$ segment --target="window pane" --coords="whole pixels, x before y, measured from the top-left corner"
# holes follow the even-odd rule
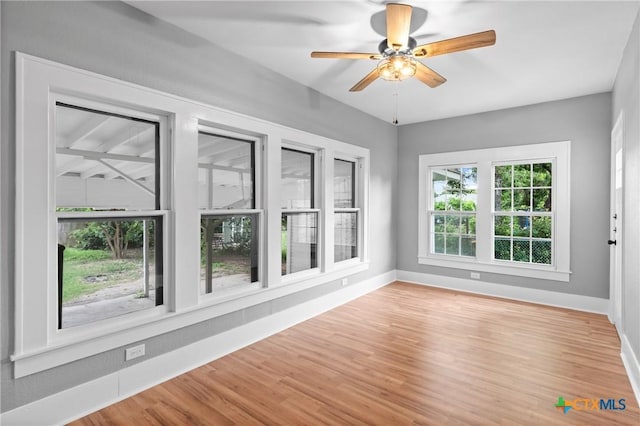
[[[511,243],[510,239],[506,239],[496,238],[494,242],[494,258],[498,260],[511,260]]]
[[[444,234],[435,234],[434,237],[434,253],[443,254],[444,254],[445,250],[444,246],[445,244],[445,238]]]
[[[334,161],[334,208],[351,208],[355,207],[355,199],[354,195],[355,181],[355,163],[353,162],[336,159]]]
[[[208,293],[240,288],[254,282],[258,281],[258,215],[221,215],[201,217],[201,250],[200,273],[201,293]]]
[[[537,238],[551,238],[551,217],[545,216],[532,216],[532,237]]]
[[[476,241],[475,236],[471,237],[472,236],[462,236],[461,239],[461,255],[474,257],[475,255],[475,251]]]
[[[334,253],[334,261],[337,262],[357,257],[357,212],[336,212],[334,216],[335,222]]]
[[[446,195],[444,195],[446,192],[446,179],[445,172],[440,170],[433,170],[432,173],[432,183],[433,209],[441,211],[446,209]]]
[[[531,186],[531,164],[521,164],[519,165],[514,165],[513,174],[514,172],[514,188],[527,188]]]
[[[444,232],[445,228],[445,216],[441,215],[434,215],[433,218],[433,231],[436,232]]]
[[[254,142],[204,132],[200,132],[198,136],[198,193],[199,207],[203,209],[249,209],[254,208]]]
[[[552,186],[552,163],[538,163],[533,165],[533,187],[548,187]]]
[[[162,279],[162,227],[160,217],[136,219],[115,219],[93,220],[59,219],[58,224],[58,278],[60,328],[67,328],[150,308],[163,304]]]
[[[551,241],[532,241],[532,251],[531,255],[533,263],[544,264],[551,264],[551,258],[552,260],[551,251]]]
[[[469,167],[465,168],[461,168],[460,173],[462,180],[462,185],[461,190],[466,193],[476,192],[477,188],[477,168],[473,167]]]
[[[525,240],[513,239],[513,260],[521,262],[530,262],[530,240]]]
[[[495,190],[495,211],[512,211],[512,200],[511,198],[514,190],[508,189],[504,190]]]
[[[61,208],[82,208],[87,207],[105,209],[150,210],[159,208],[159,199],[157,153],[159,145],[159,124],[155,122],[57,103],[55,110],[55,129],[56,207]]]
[[[446,232],[449,233],[453,234],[457,234],[461,231],[459,230],[460,224],[460,217],[456,215],[449,215],[447,216],[446,217]]]
[[[446,254],[453,255],[459,255],[459,235],[446,235],[446,251],[445,249]]]
[[[477,233],[476,232],[476,217],[474,216],[463,216],[461,219],[460,233],[468,235]]]
[[[494,235],[499,236],[511,236],[511,216],[496,216],[494,220]]]
[[[282,152],[281,165],[282,169],[281,174],[282,179],[281,184],[281,207],[286,209],[305,208],[314,208],[313,192],[314,184],[313,180],[314,176],[314,155],[311,153],[302,152],[286,148],[282,148]]]
[[[533,189],[533,207],[534,211],[544,211],[548,212],[552,210],[551,199],[551,189]]]
[[[514,192],[514,202],[513,211],[531,211],[531,189],[515,189]]]
[[[511,164],[506,166],[495,166],[495,188],[512,188],[512,168]]]
[[[529,237],[531,229],[531,221],[529,216],[514,216],[513,219],[513,236],[524,237]]]
[[[282,228],[281,240],[282,275],[293,273],[317,267],[317,234],[318,214],[314,212],[312,213],[296,213],[288,212],[282,214],[281,230]]]

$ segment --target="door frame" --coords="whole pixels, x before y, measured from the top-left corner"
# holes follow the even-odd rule
[[[609,319],[615,326],[620,336],[623,330],[623,310],[622,297],[624,285],[623,274],[624,260],[623,256],[624,194],[624,162],[625,137],[624,132],[624,111],[621,111],[618,116],[611,132],[611,143],[610,212],[609,239],[617,242],[610,246],[610,264],[609,271],[610,297]]]

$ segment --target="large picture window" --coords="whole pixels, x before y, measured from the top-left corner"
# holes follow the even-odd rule
[[[565,281],[569,280],[569,162],[570,142],[549,143],[427,155],[420,156],[419,262],[423,264]]]
[[[55,138],[56,206],[58,229],[58,328],[66,328],[146,309],[163,304],[162,219],[156,211],[160,210],[159,122],[111,112],[107,112],[58,101],[54,107]]]

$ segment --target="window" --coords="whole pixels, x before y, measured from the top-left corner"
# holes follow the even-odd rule
[[[419,263],[430,265],[534,277],[562,281],[569,281],[569,176],[570,142],[550,143],[427,155],[420,156],[419,239]]]
[[[362,272],[368,268],[367,226],[368,212],[369,150],[247,116],[16,52],[16,93],[15,336],[11,358],[14,374],[18,378],[159,335]],[[334,204],[333,211],[321,212],[321,206]],[[335,182],[332,159],[338,158]],[[334,257],[335,246],[342,250]]]
[[[162,218],[158,212],[160,208],[159,150],[160,144],[159,122],[84,107],[56,101],[55,108],[55,184],[58,239],[58,328],[66,328],[163,305]]]
[[[358,257],[358,217],[360,209],[356,207],[356,162],[339,159],[334,159],[334,186],[333,190],[334,200],[334,262],[339,262]]]
[[[551,265],[553,257],[552,252],[553,243],[552,162],[513,164],[494,165],[494,213],[494,259],[527,263]]]
[[[256,147],[259,141],[244,138],[240,135],[223,134],[218,130],[202,126],[198,134],[198,195],[199,205],[202,210],[200,228],[200,294],[227,293],[231,291],[258,288],[259,274],[259,235],[260,211],[256,209]]]
[[[288,148],[281,148],[281,203],[282,213],[281,222],[282,232],[281,236],[282,276],[306,270],[317,268],[318,264],[317,254],[319,209],[315,209],[315,153]]]
[[[476,245],[476,215],[477,193],[477,167],[448,167],[446,168],[434,168],[430,170],[432,188],[431,195],[430,225],[431,233],[431,253],[459,256],[466,256],[475,257]]]

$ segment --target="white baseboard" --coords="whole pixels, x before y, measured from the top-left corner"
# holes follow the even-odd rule
[[[640,363],[638,358],[632,349],[626,335],[622,334],[620,337],[621,341],[621,357],[633,390],[637,404],[640,404]]]
[[[465,292],[492,296],[509,299],[546,305],[602,314],[609,314],[609,300],[600,298],[521,287],[491,283],[475,280],[397,270],[397,280],[418,284],[461,291]]]
[[[22,406],[10,411],[0,414],[0,425],[49,425],[64,424],[119,401],[144,390],[230,353],[339,306],[395,281],[397,272],[393,270],[361,282],[350,285],[332,293],[269,316],[150,359],[146,361]]]

